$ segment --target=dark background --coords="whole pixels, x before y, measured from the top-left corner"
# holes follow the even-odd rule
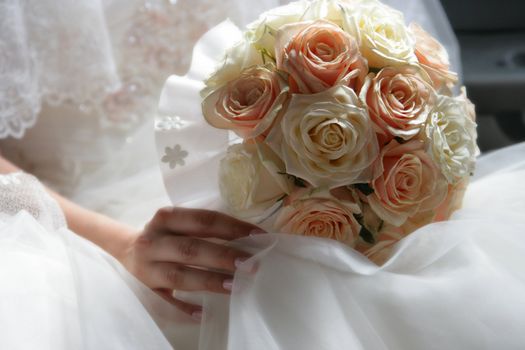
[[[461,52],[464,80],[469,97],[476,105],[478,116],[479,146],[484,152],[518,142],[525,141],[525,0],[441,0],[443,6],[459,41]]]

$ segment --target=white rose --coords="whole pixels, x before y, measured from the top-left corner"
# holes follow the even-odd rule
[[[262,14],[259,19],[248,25],[248,30],[246,33],[246,38],[258,51],[263,52],[264,55],[270,55],[271,57],[275,57],[275,36],[278,30],[284,25],[302,21],[302,16],[311,4],[307,1],[297,1],[268,11]]]
[[[284,175],[282,171],[284,167],[281,160],[267,147],[262,144],[250,144],[244,143],[230,146],[225,157],[220,161],[219,176],[219,188],[222,197],[233,214],[242,217],[246,217],[260,215],[265,210],[273,206],[281,198],[292,190],[292,185],[288,176]]]
[[[344,16],[345,12],[342,10],[342,6],[355,3],[355,0],[320,0],[316,1],[312,1],[302,16],[302,20],[306,21],[310,21],[317,20],[321,19],[329,21],[340,27],[343,27],[344,21]]]
[[[251,42],[256,49],[272,56],[275,57],[275,37],[279,29],[286,25],[306,21],[313,21],[323,19],[332,22],[342,28],[344,20],[344,13],[341,9],[341,6],[355,2],[352,0],[323,0],[307,1],[303,0],[289,3],[289,4],[272,9],[262,14],[258,19],[247,26],[246,38]],[[365,0],[368,1],[376,1],[374,0]]]
[[[435,161],[440,167],[448,182],[453,184],[464,178],[473,172],[475,167],[475,160],[479,152],[476,141],[477,137],[476,124],[472,119],[473,110],[472,105],[464,95],[454,98],[446,96],[439,96],[436,105],[430,113],[429,121],[426,128],[426,133],[430,141],[430,151]]]
[[[370,181],[372,176],[370,167],[378,155],[378,145],[367,110],[352,89],[344,86],[337,86],[323,92],[310,95],[293,95],[289,105],[279,124],[275,126],[265,140],[284,161],[287,173],[305,180],[317,187],[325,186],[331,188],[357,183]]]
[[[238,78],[242,71],[249,67],[256,65],[262,65],[263,61],[260,54],[248,40],[243,39],[226,51],[222,60],[217,69],[205,82],[205,87],[201,93],[201,97],[205,98],[212,92],[218,88],[235,79]]]
[[[345,13],[344,29],[356,38],[360,46],[361,53],[368,61],[369,67],[382,68],[387,66],[417,63],[417,59],[415,55],[415,40],[408,29],[404,22],[404,17],[402,13],[376,1],[346,1],[341,8]]]

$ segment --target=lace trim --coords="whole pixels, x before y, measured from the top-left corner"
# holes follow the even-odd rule
[[[0,138],[10,137],[21,138],[26,130],[34,125],[43,103],[54,105],[73,103],[77,105],[99,105],[109,91],[114,91],[118,84],[118,79],[105,26],[103,13],[100,4],[96,1],[84,1],[60,3],[36,0],[18,1],[0,1]]]
[[[16,3],[8,2],[0,2],[0,16],[0,57],[0,138],[11,136],[19,138],[23,135],[25,129],[33,126],[36,121],[36,116],[40,110],[40,105],[33,101],[40,99],[35,82],[35,70],[29,57],[23,54],[28,51],[25,44],[27,34],[23,29],[22,11]],[[11,38],[11,40],[4,39]]]
[[[18,138],[22,137],[26,129],[34,125],[42,103],[55,106],[67,104],[76,106],[81,113],[95,113],[103,126],[129,130],[155,114],[159,93],[166,78],[172,74],[183,74],[189,66],[193,45],[206,31],[226,18],[245,19],[247,10],[256,14],[266,8],[258,9],[259,4],[248,4],[243,0],[223,0],[218,7],[216,0],[131,0],[127,1],[115,0],[104,3],[104,9],[99,1],[80,1],[63,3],[39,0],[0,2],[0,95],[0,138],[11,136]]]
[[[34,126],[36,122],[38,114],[40,111],[40,105],[32,102],[32,98],[28,97],[26,93],[13,93],[10,103],[6,103],[6,98],[3,98],[2,95],[11,95],[0,90],[0,139],[7,138],[7,137],[22,138],[26,130]]]

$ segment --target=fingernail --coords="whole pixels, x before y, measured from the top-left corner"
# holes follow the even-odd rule
[[[254,236],[267,233],[266,231],[259,228],[252,230],[249,234],[250,236]]]
[[[235,258],[234,264],[236,268],[238,268],[248,259],[244,258],[237,258],[236,260]]]
[[[235,266],[237,269],[241,269],[242,267],[242,271],[250,273],[254,273],[257,272],[258,268],[258,267],[257,263],[252,263],[247,265],[243,264],[249,259],[243,258],[239,258],[235,260]]]
[[[191,317],[195,320],[199,322],[202,321],[202,311],[196,311],[192,313]]]
[[[223,288],[228,291],[232,291],[233,284],[233,280],[231,279],[226,279],[228,280],[224,280],[223,284]]]

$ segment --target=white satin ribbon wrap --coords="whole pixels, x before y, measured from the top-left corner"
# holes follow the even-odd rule
[[[205,34],[194,47],[192,64],[188,74],[184,77],[174,75],[169,77],[162,91],[159,106],[159,116],[156,123],[156,141],[161,159],[166,153],[166,149],[178,145],[189,154],[184,160],[185,164],[171,169],[168,163],[160,161],[161,169],[166,180],[166,188],[170,197],[175,205],[202,206],[217,195],[217,176],[218,162],[223,155],[228,144],[228,132],[215,129],[208,125],[202,116],[200,91],[204,86],[203,81],[213,72],[226,48],[237,42],[241,37],[241,32],[232,22],[225,21]],[[171,118],[174,123],[168,127],[163,127],[166,123],[166,118]]]
[[[479,160],[480,178],[475,178],[468,190],[463,209],[455,214],[451,221],[426,226],[399,242],[392,257],[382,267],[378,267],[357,252],[336,242],[318,239],[278,234],[263,235],[239,240],[235,244],[256,254],[235,275],[233,294],[229,297],[211,294],[205,295],[205,316],[201,331],[199,350],[296,349],[520,349],[525,343],[525,223],[522,217],[525,207],[525,143],[484,158]],[[184,77],[171,76],[166,83],[160,102],[161,117],[156,125],[162,125],[166,116],[179,118],[172,128],[157,128],[157,143],[160,158],[166,159],[166,146],[174,150],[175,145],[188,152],[183,165],[178,164],[172,169],[167,162],[160,162],[166,187],[173,204],[221,209],[221,202],[218,196],[217,165],[230,140],[228,133],[208,126],[201,114],[199,90],[203,87],[202,81],[216,65],[216,59],[241,33],[227,21],[208,32],[196,46],[191,71]],[[430,18],[430,12],[425,12],[423,17]],[[254,265],[257,273],[249,272]]]

